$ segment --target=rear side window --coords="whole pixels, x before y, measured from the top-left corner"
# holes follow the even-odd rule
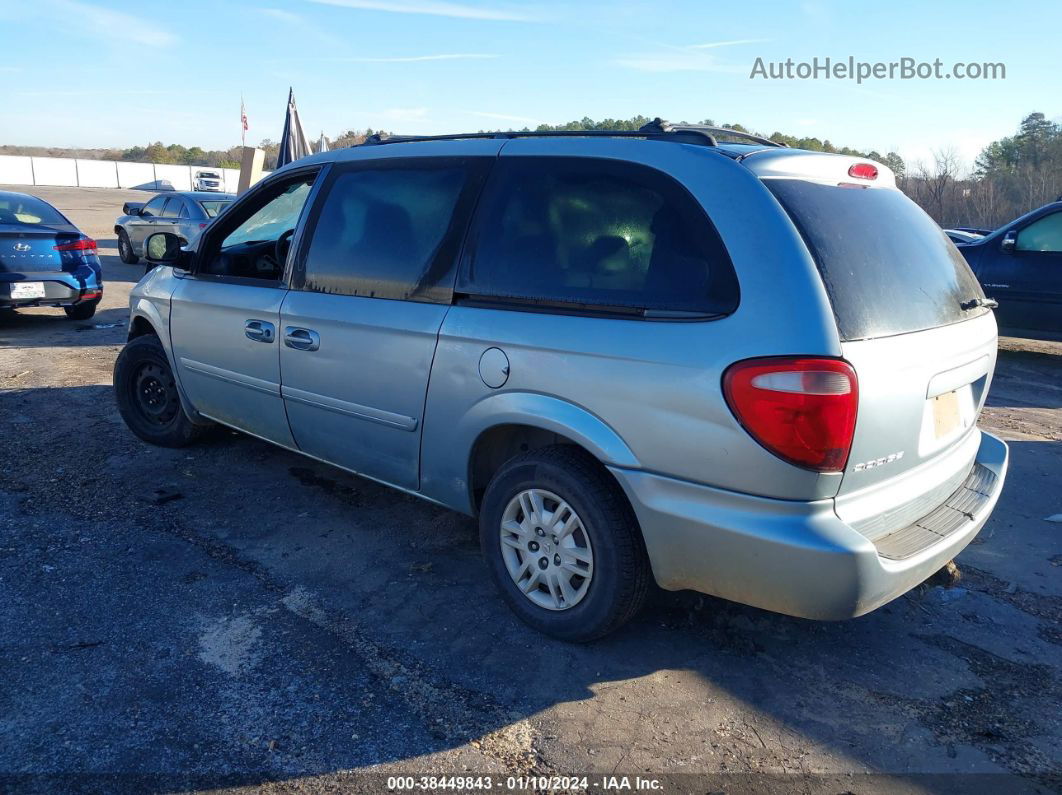
[[[164,207],[168,198],[164,196],[157,196],[147,203],[140,214],[144,217],[159,217],[162,213]]]
[[[984,294],[963,256],[931,218],[899,190],[834,186],[793,179],[766,179],[765,184],[779,200],[800,231],[815,260],[832,303],[842,340],[855,340],[917,331],[961,321],[990,310],[963,311],[961,304]]]
[[[500,157],[480,204],[476,235],[458,282],[458,290],[474,297],[521,301],[638,315],[669,314],[725,314],[737,307],[738,291],[732,264],[719,238],[700,205],[679,183],[655,169],[623,161],[572,157]]]
[[[179,218],[184,216],[184,203],[179,199],[171,197],[168,201],[163,214],[163,217],[168,218]]]
[[[228,206],[231,202],[227,201],[208,201],[200,201],[199,203],[207,217],[212,218],[219,214],[224,208]]]
[[[325,190],[305,261],[304,290],[368,297],[449,302],[452,291],[453,262],[458,241],[456,217],[470,181],[470,169],[478,171],[468,160],[415,158],[359,165],[335,174]]]

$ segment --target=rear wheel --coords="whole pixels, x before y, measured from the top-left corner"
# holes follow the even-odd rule
[[[118,235],[118,246],[119,256],[122,262],[126,264],[138,264],[139,258],[134,252],[127,234],[124,230],[119,230]]]
[[[98,299],[92,301],[80,303],[70,306],[63,307],[68,318],[75,320],[87,320],[93,317],[97,309],[100,300]]]
[[[206,426],[194,424],[183,409],[176,383],[162,344],[156,336],[151,334],[138,337],[128,342],[119,355],[114,370],[114,389],[119,412],[130,429],[144,441],[163,447],[183,447],[197,440],[206,431]]]
[[[552,446],[517,456],[501,467],[487,487],[480,515],[480,542],[488,565],[503,596],[517,615],[533,628],[559,639],[578,642],[593,640],[618,628],[637,612],[645,600],[650,579],[649,565],[637,522],[623,493],[601,465],[583,450],[569,446]]]

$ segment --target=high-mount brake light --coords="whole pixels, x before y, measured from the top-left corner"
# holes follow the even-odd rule
[[[852,177],[864,179],[873,180],[877,178],[879,172],[877,167],[871,163],[855,163],[848,170],[848,175]]]
[[[858,403],[858,385],[855,371],[849,363],[836,359],[801,357],[772,357],[746,360],[733,365],[724,373],[723,384],[725,397],[734,415],[755,440],[773,454],[797,466],[821,472],[842,472],[846,464],[854,435]]]

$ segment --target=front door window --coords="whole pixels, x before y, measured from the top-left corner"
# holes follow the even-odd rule
[[[279,282],[282,277],[290,243],[316,175],[311,174],[273,185],[251,202],[235,208],[226,214],[225,221],[204,249],[199,273]],[[218,243],[217,234],[223,235]]]

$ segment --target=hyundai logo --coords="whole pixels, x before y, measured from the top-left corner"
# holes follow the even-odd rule
[[[29,244],[21,243],[17,243],[14,245],[14,249],[19,252],[29,251],[31,247]]]

